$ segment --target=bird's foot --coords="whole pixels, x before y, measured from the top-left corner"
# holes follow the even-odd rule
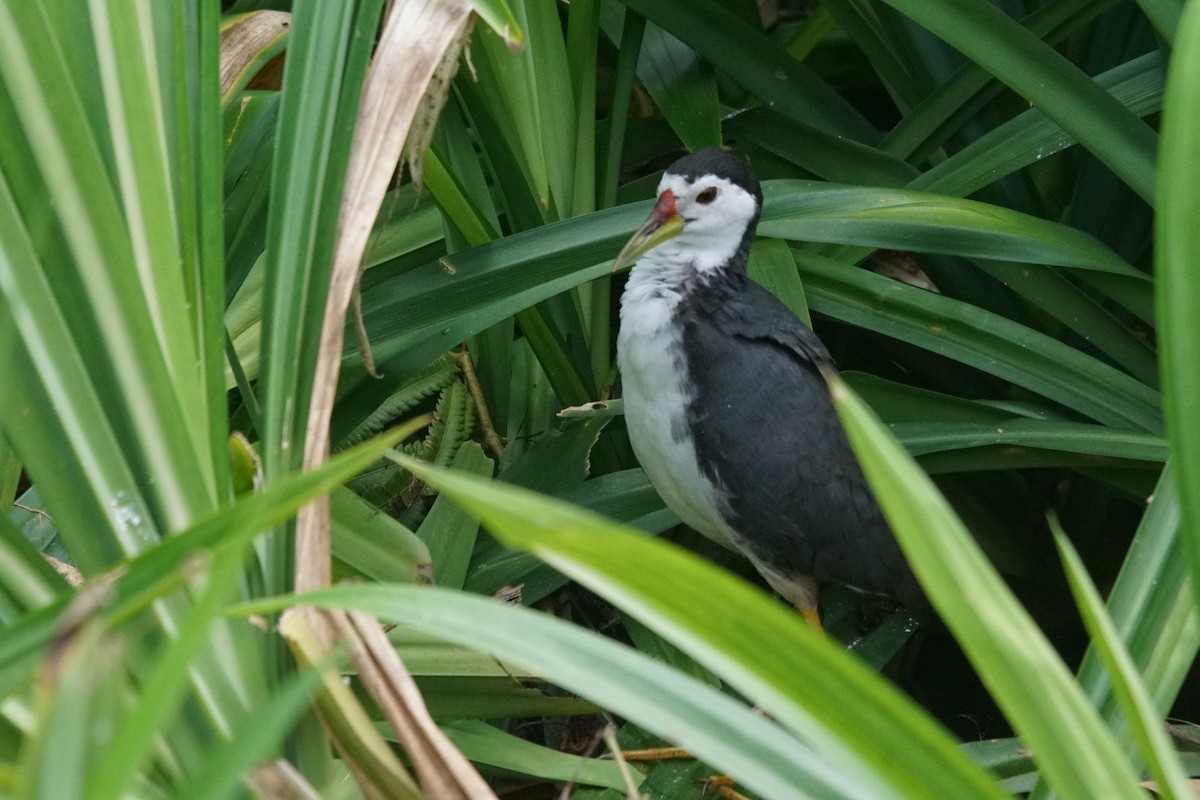
[[[812,628],[818,632],[824,634],[824,630],[817,607],[805,608],[798,608],[797,609],[807,624]]]

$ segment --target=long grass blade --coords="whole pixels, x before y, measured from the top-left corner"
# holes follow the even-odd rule
[[[1112,692],[1130,728],[1141,755],[1157,783],[1156,792],[1172,800],[1181,800],[1192,795],[1191,787],[1137,668],[1124,646],[1113,622],[1104,609],[1103,600],[1088,574],[1078,553],[1054,520],[1055,539],[1071,588],[1095,649],[1106,668],[1112,683]]]
[[[1135,772],[1055,651],[1003,582],[929,478],[917,468],[865,405],[837,378],[831,384],[836,407],[865,472],[896,535],[929,600],[955,636],[993,696],[1034,754],[1035,760],[1057,790],[1071,797],[1140,798]]]
[[[526,492],[422,466],[409,458],[401,462],[483,519],[491,531],[511,545],[527,549],[552,566],[603,595],[727,681],[827,757],[858,762],[862,771],[904,796],[997,796],[994,784],[960,757],[943,732],[865,668],[807,628],[798,618],[747,585],[697,557],[561,503]],[[880,740],[867,731],[904,730],[903,741],[923,743],[898,759],[895,748],[884,757]],[[833,710],[853,701],[857,710],[853,723]]]
[[[1155,200],[1155,157],[1158,135],[1068,60],[993,5],[982,0],[884,0],[891,5],[949,43],[1032,102],[1095,155],[1151,205]]]
[[[863,771],[838,769],[803,746],[786,731],[750,711],[748,707],[701,682],[604,637],[522,607],[506,606],[485,598],[446,590],[388,585],[337,587],[306,595],[306,602],[340,608],[353,608],[436,635],[442,639],[483,650],[540,675],[566,689],[595,700],[649,730],[663,733],[714,767],[727,771],[749,788],[772,798],[824,797],[863,800],[888,796]],[[268,600],[236,606],[233,613],[254,613],[272,610],[281,602]],[[990,793],[969,795],[1003,797],[1000,793]]]
[[[1200,591],[1200,446],[1200,416],[1194,413],[1194,400],[1200,392],[1200,379],[1194,366],[1200,362],[1200,331],[1195,310],[1200,302],[1200,281],[1195,280],[1195,256],[1200,250],[1200,165],[1192,155],[1194,143],[1200,139],[1200,5],[1189,4],[1182,19],[1169,72],[1163,122],[1164,135],[1161,157],[1161,202],[1156,224],[1156,259],[1158,315],[1165,412],[1182,517],[1181,535],[1192,567],[1193,591]]]

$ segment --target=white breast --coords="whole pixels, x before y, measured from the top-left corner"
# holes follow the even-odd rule
[[[673,436],[672,431],[683,431],[686,424],[684,387],[689,381],[678,328],[672,324],[675,310],[682,298],[677,270],[653,263],[652,253],[634,269],[621,300],[621,323],[618,339],[618,357],[621,370],[626,424],[632,447],[646,474],[668,507],[690,526],[707,537],[735,550],[738,537],[719,515],[719,489],[702,474],[691,438]]]

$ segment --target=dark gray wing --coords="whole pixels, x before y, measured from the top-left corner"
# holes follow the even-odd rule
[[[688,311],[683,350],[701,402],[689,409],[701,466],[714,472],[708,476],[726,489],[734,527],[747,538],[758,557],[785,573],[798,572],[911,601],[915,583],[847,441],[819,370],[833,367],[828,351],[816,336],[779,301],[756,284],[749,282],[721,291],[722,297],[696,302]]]

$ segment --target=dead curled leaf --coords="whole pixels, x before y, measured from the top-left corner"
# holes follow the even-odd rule
[[[374,57],[363,86],[347,170],[308,416],[303,461],[306,470],[328,459],[330,421],[341,364],[346,318],[358,282],[361,260],[390,181],[397,168],[406,142],[423,153],[473,23],[472,7],[464,0],[410,0],[389,4]],[[311,638],[317,650],[328,650],[334,634],[346,644],[365,688],[385,714],[419,776],[423,795],[441,798],[495,798],[492,791],[465,758],[434,725],[414,684],[376,619],[366,615],[331,611],[304,615],[312,624]],[[301,592],[328,586],[331,575],[329,504],[326,498],[303,507],[297,520],[295,590]],[[345,699],[340,712],[359,716],[362,707]],[[327,691],[334,693],[340,690],[326,683]]]
[[[220,93],[223,100],[227,98],[234,88],[247,82],[251,74],[281,51],[290,27],[291,15],[285,12],[262,10],[235,17],[224,24],[221,31],[220,60]]]

